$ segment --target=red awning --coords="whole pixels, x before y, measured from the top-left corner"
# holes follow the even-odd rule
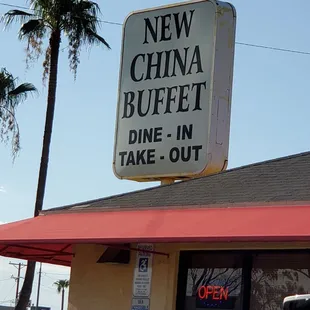
[[[218,208],[198,207],[167,208],[142,210],[123,210],[52,214],[42,215],[38,217],[12,223],[0,225],[0,255],[5,256],[70,266],[72,257],[72,245],[85,243],[102,244],[118,244],[142,242],[255,242],[272,242],[310,241],[310,206],[225,207]]]

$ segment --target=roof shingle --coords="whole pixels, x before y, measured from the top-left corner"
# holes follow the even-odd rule
[[[242,204],[246,203],[251,204],[267,203],[300,202],[310,201],[310,152],[290,156],[276,159],[228,170],[220,173],[208,176],[175,183],[170,185],[160,186],[147,189],[75,204],[51,209],[43,213],[56,211],[58,212],[107,208],[146,207],[154,207],[192,205],[213,205]]]

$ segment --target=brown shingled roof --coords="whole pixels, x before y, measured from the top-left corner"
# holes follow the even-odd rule
[[[97,209],[103,208],[142,207],[154,207],[192,205],[216,205],[218,206],[230,204],[240,205],[245,204],[250,205],[284,203],[286,202],[299,204],[310,201],[310,152],[295,155],[262,162],[225,171],[217,174],[172,184],[173,185],[160,186],[113,196],[56,208],[43,211],[43,213],[52,212],[58,212]]]

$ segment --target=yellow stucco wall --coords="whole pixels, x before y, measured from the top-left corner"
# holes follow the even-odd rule
[[[75,247],[75,256],[73,259],[71,271],[68,310],[130,310],[131,304],[133,276],[136,256],[136,252],[131,252],[131,260],[130,265],[96,264],[96,262],[103,252],[105,247],[98,245],[79,245]],[[187,250],[204,249],[208,250],[231,249],[285,249],[294,248],[299,249],[306,248],[310,248],[310,244],[301,243],[287,244],[258,243],[248,244],[210,244],[156,244],[154,250],[169,253],[169,257],[154,254],[153,263],[150,310],[175,310],[175,304],[177,284],[177,279],[179,252],[182,250]]]

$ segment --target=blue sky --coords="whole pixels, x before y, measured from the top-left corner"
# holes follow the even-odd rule
[[[48,208],[125,192],[152,186],[155,183],[138,183],[118,180],[113,174],[112,163],[115,118],[122,26],[103,23],[100,32],[111,45],[112,51],[98,46],[89,51],[83,50],[76,83],[68,68],[66,49],[60,55],[57,101],[44,208]],[[310,68],[310,55],[304,55],[251,47],[237,44],[235,52],[234,83],[233,92],[229,163],[230,168],[309,150],[310,116],[309,96]],[[0,32],[0,67],[4,66],[22,81],[32,82],[39,88],[40,96],[31,98],[19,108],[17,115],[21,131],[22,151],[13,166],[9,148],[0,144],[0,221],[9,222],[32,216],[35,197],[45,114],[47,92],[41,83],[42,71],[41,60],[29,70],[25,71],[25,44],[17,40],[17,25],[8,32]],[[305,0],[296,1],[282,0],[265,1],[253,0],[231,0],[237,10],[237,42],[263,45],[310,52],[310,41],[309,37],[310,21],[308,17],[310,2]],[[176,2],[164,0],[150,0],[112,1],[98,0],[105,20],[121,23],[130,11]],[[3,260],[1,264],[0,280],[7,278],[14,272],[14,267],[10,267],[7,260]],[[8,288],[14,284],[13,280],[0,281],[0,301],[6,297]],[[42,298],[58,307],[59,301],[57,296],[42,293]],[[7,4],[26,5],[22,0],[4,0]],[[10,8],[0,5],[0,16]],[[46,285],[51,288],[53,281],[46,278]],[[58,268],[49,266],[44,268],[54,268],[52,272],[57,273]],[[13,298],[14,290],[7,298]],[[66,270],[58,272],[68,274]]]

